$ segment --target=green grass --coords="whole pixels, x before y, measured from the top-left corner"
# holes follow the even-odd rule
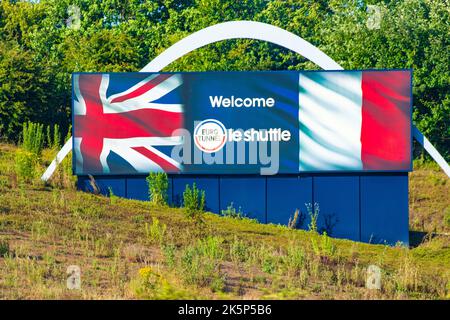
[[[116,198],[112,201],[108,198],[61,187],[57,181],[47,186],[40,183],[18,184],[14,171],[14,146],[0,144],[0,299],[126,299],[178,299],[183,298],[232,299],[373,299],[435,299],[450,298],[450,243],[446,236],[437,236],[412,249],[360,243],[323,237],[314,233],[275,225],[264,225],[248,219],[237,219],[205,213],[201,224],[186,216],[183,208],[151,205],[150,203]],[[425,168],[412,173],[410,186],[416,198],[428,198],[414,203],[413,215],[420,214],[429,221],[433,221],[449,204],[448,194],[441,196],[448,186],[447,182],[434,184],[435,179],[442,179],[440,172]],[[374,292],[364,289],[366,267],[374,263],[383,269],[382,290]],[[69,265],[78,265],[81,269],[81,290],[66,290],[66,270]],[[441,233],[449,229],[435,222]],[[61,172],[61,178],[71,182]]]

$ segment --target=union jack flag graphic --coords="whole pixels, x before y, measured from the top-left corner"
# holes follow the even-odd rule
[[[74,134],[75,174],[87,174],[130,173],[130,169],[136,173],[161,172],[179,172],[182,168],[181,164],[170,158],[170,151],[175,145],[183,144],[183,136],[173,136],[174,131],[183,127],[184,122],[183,113],[183,105],[177,89],[182,85],[182,78],[180,74],[168,74],[136,75],[132,83],[120,83],[121,78],[108,74],[74,74],[73,81],[74,98],[73,102],[74,118]]]

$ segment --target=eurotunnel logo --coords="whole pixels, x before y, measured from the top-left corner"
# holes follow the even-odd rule
[[[198,149],[206,153],[212,153],[220,151],[225,145],[227,141],[232,142],[280,142],[282,141],[287,142],[291,140],[291,132],[288,130],[283,130],[280,128],[274,128],[258,130],[252,128],[244,131],[239,129],[226,129],[224,125],[220,121],[213,119],[208,119],[202,121],[197,124],[194,130],[194,143]]]
[[[196,127],[194,131],[194,141],[197,148],[204,152],[209,153],[217,152],[221,150],[225,144],[227,140],[227,133],[224,125],[220,121],[213,119],[208,119],[200,122]]]

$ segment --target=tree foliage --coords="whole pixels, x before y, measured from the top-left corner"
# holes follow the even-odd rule
[[[30,1],[4,0],[0,3],[0,138],[15,140],[23,122],[32,121],[47,124],[59,123],[64,133],[70,122],[71,73],[79,71],[137,71],[168,47],[191,33],[220,22],[235,20],[253,20],[272,24],[297,34],[318,47],[347,69],[384,68],[414,68],[414,122],[449,160],[450,154],[450,76],[449,72],[450,50],[450,6],[448,0],[367,1],[363,0],[242,0],[238,1],[212,0],[50,0]],[[194,51],[166,67],[166,71],[245,70],[297,70],[318,68],[313,63],[294,53],[269,43],[245,39],[214,43]],[[377,27],[370,27],[367,22],[370,17],[367,5],[378,5],[381,18]],[[70,6],[80,8],[80,28],[71,28],[68,23],[74,19]]]

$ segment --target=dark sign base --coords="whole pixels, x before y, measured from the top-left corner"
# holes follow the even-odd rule
[[[301,211],[298,228],[307,229],[310,219],[305,203],[320,207],[318,222],[319,230],[325,231],[331,236],[370,243],[395,245],[399,242],[409,245],[408,210],[408,173],[361,173],[359,174],[315,174],[264,176],[247,175],[205,175],[201,176],[169,175],[169,204],[181,207],[183,192],[187,184],[195,183],[199,189],[205,190],[207,210],[218,214],[233,202],[233,207],[241,210],[247,217],[256,219],[262,223],[287,224],[297,208]],[[115,195],[131,199],[148,200],[148,187],[144,176],[97,176],[95,180],[102,194],[108,195],[110,187]],[[92,192],[88,176],[78,176],[78,189],[85,191]]]

